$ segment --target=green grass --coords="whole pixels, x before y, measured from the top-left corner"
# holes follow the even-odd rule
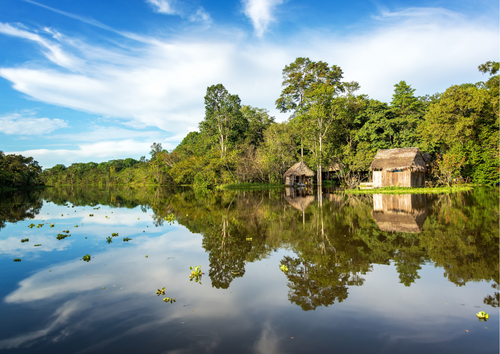
[[[249,190],[262,190],[275,189],[282,188],[284,185],[280,183],[266,183],[268,184],[260,183],[241,183],[239,184],[229,184],[221,185],[217,186],[217,189],[224,190],[240,190],[244,191]]]
[[[444,187],[422,188],[394,187],[388,187],[376,189],[369,189],[359,190],[357,189],[345,190],[345,193],[350,194],[433,194],[450,193],[454,193],[468,191],[472,190],[474,188],[470,185],[462,185],[464,186]]]

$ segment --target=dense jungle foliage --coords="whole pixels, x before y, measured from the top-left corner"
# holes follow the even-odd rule
[[[10,189],[27,188],[43,184],[40,178],[42,170],[37,161],[36,161],[31,157],[25,157],[21,155],[11,154],[6,155],[0,150],[0,190]]]
[[[302,151],[305,163],[314,170],[326,171],[333,165],[336,177],[343,184],[353,187],[369,176],[365,173],[378,149],[418,147],[432,157],[432,180],[437,184],[448,184],[452,181],[471,181],[477,184],[495,184],[499,179],[499,62],[488,62],[478,67],[480,71],[490,76],[486,82],[450,86],[445,92],[419,97],[414,94],[415,90],[404,81],[396,83],[391,103],[380,102],[357,92],[361,86],[356,82],[344,82],[342,68],[321,61],[315,62],[307,58],[298,58],[283,69],[283,90],[275,105],[282,112],[290,112],[290,118],[285,123],[277,123],[267,110],[242,104],[238,95],[229,93],[222,84],[208,86],[205,98],[206,112],[197,132],[190,132],[173,151],[165,151],[160,144],[153,143],[150,158],[117,160],[101,163],[75,163],[70,166],[57,165],[44,171],[42,177],[45,184],[142,184],[187,184],[199,187],[210,187],[222,184],[255,182],[266,183],[282,182],[284,172],[300,159]]]
[[[289,300],[306,311],[347,299],[349,286],[363,286],[364,275],[376,265],[394,265],[401,283],[408,287],[418,281],[421,267],[431,261],[443,270],[443,275],[451,282],[459,286],[483,280],[492,282],[493,294],[485,294],[484,303],[498,307],[499,221],[498,194],[490,188],[479,188],[463,193],[420,196],[424,199],[424,220],[421,232],[382,231],[373,216],[374,203],[371,195],[360,196],[334,193],[327,190],[317,195],[289,198],[281,191],[241,192],[225,191],[203,192],[199,190],[156,187],[82,188],[77,185],[36,191],[30,196],[12,195],[11,199],[2,201],[0,228],[4,221],[14,221],[34,217],[43,199],[61,205],[105,205],[130,208],[140,206],[145,213],[152,215],[158,227],[173,219],[193,232],[203,236],[202,246],[209,254],[208,274],[214,287],[226,289],[234,279],[244,276],[247,263],[267,258],[275,251],[281,248],[292,250],[293,256],[284,257],[280,263],[288,267]],[[297,209],[293,201],[310,199],[304,211]]]

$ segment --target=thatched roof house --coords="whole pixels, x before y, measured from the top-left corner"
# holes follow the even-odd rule
[[[293,185],[297,183],[301,183],[305,184],[312,185],[312,179],[315,173],[305,165],[303,161],[300,161],[292,166],[289,170],[286,171],[284,175],[285,179],[285,185]]]
[[[373,187],[376,188],[392,186],[415,187],[425,187],[425,179],[426,163],[419,149],[415,147],[411,148],[389,149],[378,151],[370,167],[373,172]]]

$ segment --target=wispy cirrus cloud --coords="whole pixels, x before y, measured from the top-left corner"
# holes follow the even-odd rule
[[[251,20],[257,36],[261,37],[267,29],[271,22],[275,21],[275,17],[273,16],[273,12],[277,6],[283,3],[283,0],[242,0],[244,14]]]
[[[147,0],[145,1],[151,5],[155,12],[163,14],[172,15],[177,15],[188,20],[192,22],[202,22],[208,24],[212,21],[211,17],[207,11],[201,6],[197,7],[195,11],[189,4],[184,3],[180,3],[175,0]]]
[[[36,117],[36,112],[28,110],[24,110],[24,111],[6,114],[7,115],[0,116],[0,133],[11,135],[41,135],[50,133],[60,128],[64,128],[68,127],[67,122],[61,119],[54,118],[54,119],[44,117],[40,118]]]
[[[151,4],[155,11],[161,13],[172,15],[179,14],[177,13],[179,12],[174,9],[173,0],[146,0],[147,3]]]

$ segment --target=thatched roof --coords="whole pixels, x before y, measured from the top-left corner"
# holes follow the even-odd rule
[[[425,162],[419,149],[415,147],[410,148],[388,149],[378,151],[370,167],[372,171],[383,171],[405,170],[409,169],[413,172],[425,172],[426,168]]]
[[[310,169],[301,161],[293,165],[284,175],[285,177],[292,176],[292,175],[299,176],[304,175],[308,177],[312,177],[316,174]]]
[[[301,197],[297,197],[293,198],[288,196],[285,196],[285,200],[292,205],[292,206],[300,211],[305,211],[306,208],[315,200],[315,196],[308,195],[310,196]]]

